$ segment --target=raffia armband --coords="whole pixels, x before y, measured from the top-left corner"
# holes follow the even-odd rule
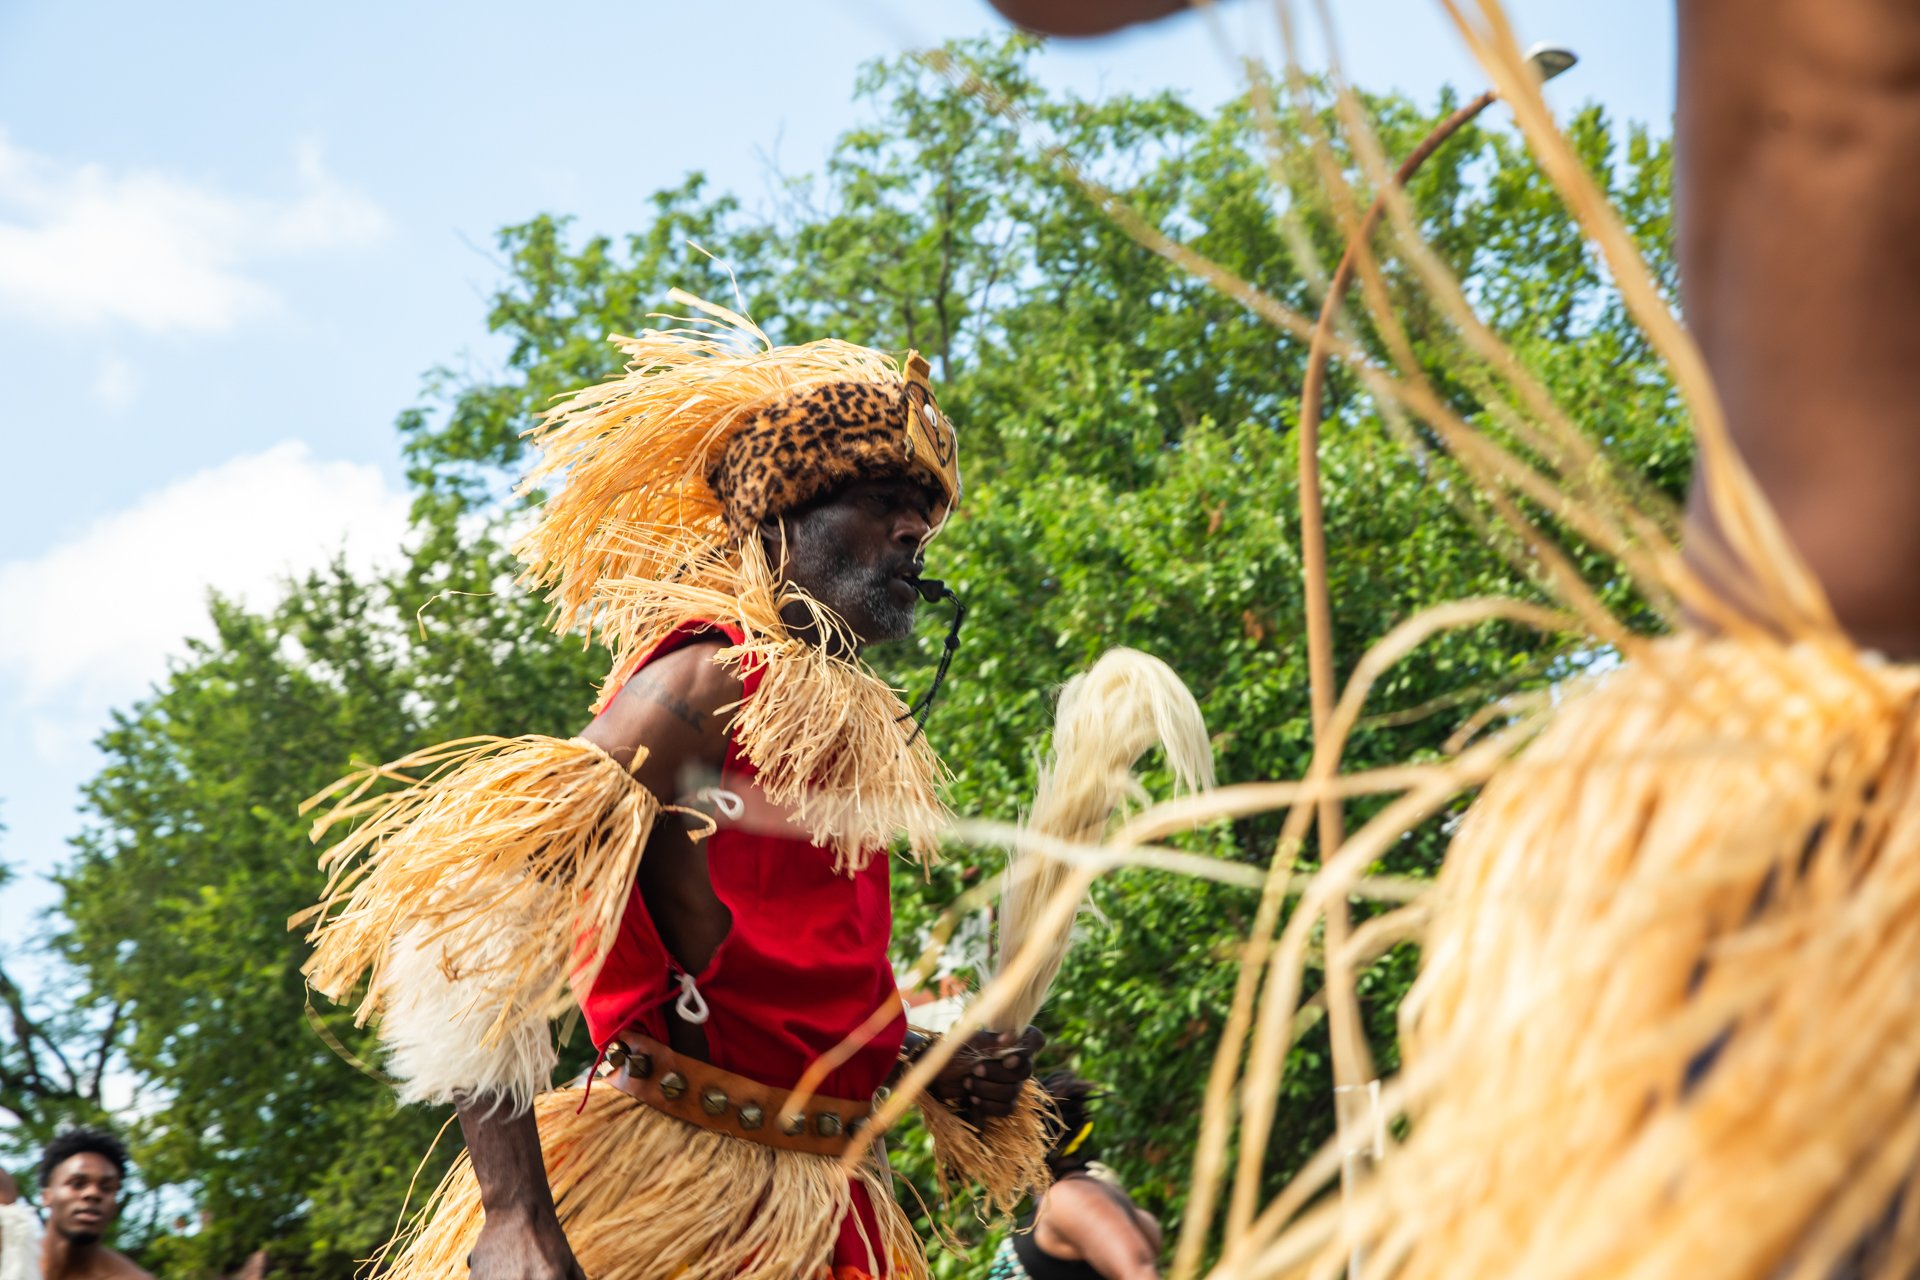
[[[528,736],[464,738],[354,773],[306,802],[302,810],[333,800],[311,833],[318,842],[337,824],[358,824],[319,860],[329,879],[320,903],[290,920],[290,928],[309,924],[314,951],[303,970],[313,988],[340,1003],[365,981],[355,1025],[375,1017],[404,1101],[441,1102],[488,1097],[518,1113],[550,1084],[556,1058],[550,1022],[595,978],[611,943],[661,804],[620,763],[586,740]],[[385,780],[404,784],[399,789],[371,794]]]

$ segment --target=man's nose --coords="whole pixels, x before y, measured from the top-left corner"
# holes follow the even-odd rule
[[[896,544],[904,548],[917,548],[926,538],[930,531],[930,523],[919,512],[909,509],[900,513],[896,518],[893,531],[893,539]]]

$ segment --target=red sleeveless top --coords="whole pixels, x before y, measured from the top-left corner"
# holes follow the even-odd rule
[[[817,1093],[856,1101],[868,1097],[892,1070],[906,1028],[904,1009],[889,956],[891,913],[888,858],[879,850],[858,873],[835,873],[833,850],[813,843],[768,801],[730,736],[719,787],[742,801],[738,818],[715,813],[718,828],[706,841],[713,890],[732,914],[732,927],[704,970],[691,976],[709,1014],[704,1026],[711,1064],[775,1088],[792,1087],[814,1061],[834,1049],[889,1001],[896,1010],[892,1022],[822,1080]],[[682,969],[668,952],[636,887],[631,891],[611,952],[581,1006],[594,1045],[601,1050],[629,1026],[668,1043],[666,1006],[683,996]],[[738,645],[742,631],[724,624],[686,624],[669,635],[635,670],[705,635],[720,633]],[[756,696],[763,671],[757,666],[743,671],[744,697]]]

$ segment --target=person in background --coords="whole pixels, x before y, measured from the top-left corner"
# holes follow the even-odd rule
[[[152,1280],[151,1275],[103,1242],[117,1215],[128,1163],[125,1147],[113,1134],[98,1129],[72,1128],[58,1135],[45,1149],[38,1170],[41,1202],[47,1214],[47,1227],[40,1248],[40,1275],[43,1280]]]
[[[31,1205],[21,1194],[14,1178],[4,1170],[0,1170],[0,1280],[33,1280],[37,1272],[37,1261],[40,1244],[40,1226],[38,1217]]]
[[[1040,1081],[1055,1105],[1062,1124],[1047,1163],[1054,1182],[1038,1201],[1034,1212],[1002,1241],[988,1280],[1152,1280],[1160,1276],[1157,1259],[1164,1239],[1157,1220],[1134,1204],[1112,1170],[1096,1159],[1088,1103],[1100,1095],[1092,1084],[1069,1071],[1057,1071]]]

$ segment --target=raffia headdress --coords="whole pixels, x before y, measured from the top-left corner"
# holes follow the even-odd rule
[[[588,624],[618,644],[658,628],[609,608],[613,595],[631,607],[633,581],[696,583],[716,560],[729,561],[761,519],[780,514],[854,477],[910,473],[937,490],[936,529],[960,499],[956,432],[934,402],[925,360],[911,351],[903,362],[870,348],[833,339],[777,348],[751,319],[674,289],[668,297],[707,318],[613,340],[629,358],[624,374],[566,398],[527,435],[544,456],[521,484],[522,493],[559,484],[534,527],[516,546],[529,583],[549,593],[556,630]]]

